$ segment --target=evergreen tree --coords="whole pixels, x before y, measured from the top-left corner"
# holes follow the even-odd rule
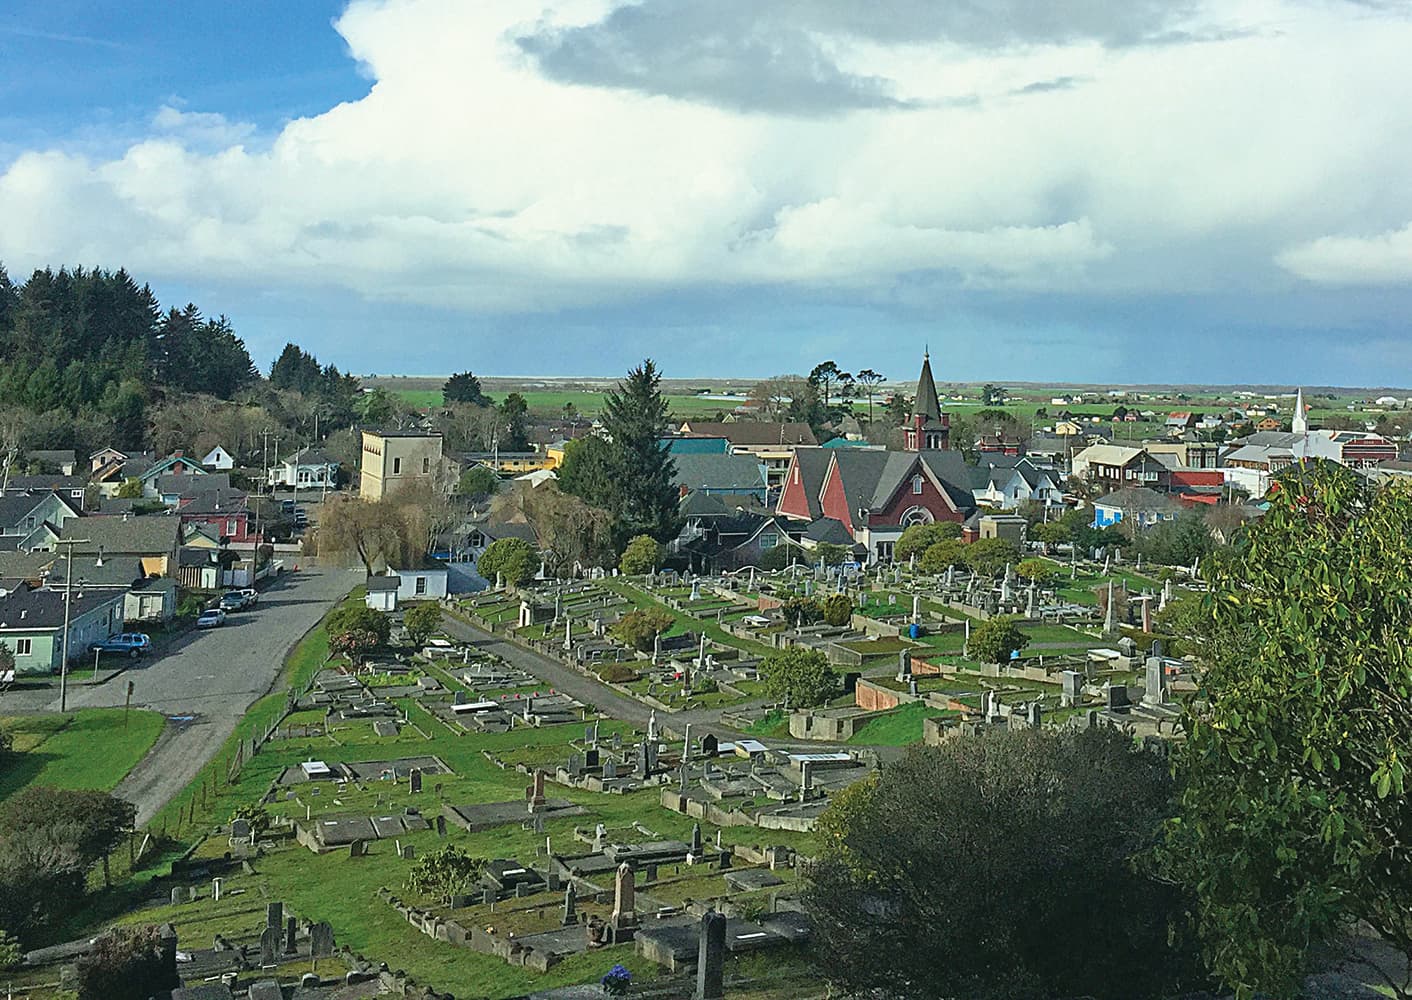
[[[511,392],[500,406],[504,436],[500,441],[501,450],[514,452],[529,450],[529,444],[527,431],[528,413],[528,406],[521,394]]]
[[[451,375],[445,383],[443,389],[443,399],[446,404],[457,403],[467,403],[479,406],[491,406],[491,400],[483,393],[480,381],[472,372],[466,371]]]
[[[667,404],[660,390],[660,373],[651,359],[646,359],[642,365],[631,370],[626,378],[608,395],[602,420],[605,432],[613,450],[621,495],[621,506],[605,508],[617,513],[620,544],[639,534],[647,534],[664,544],[676,535],[680,527],[677,511],[677,492],[674,485],[675,467],[670,454],[661,443],[668,433]]]

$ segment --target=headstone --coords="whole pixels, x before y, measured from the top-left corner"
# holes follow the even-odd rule
[[[271,980],[263,980],[250,985],[248,992],[248,1000],[283,1000],[283,992],[278,982]]]
[[[249,823],[243,819],[234,819],[230,826],[230,836],[235,839],[245,839],[249,837],[251,833],[251,829]]]
[[[405,860],[415,860],[416,854],[414,845],[410,844],[406,844],[401,846],[401,857]]]
[[[260,936],[260,963],[262,967],[273,965],[281,945],[281,929],[266,926]]]
[[[702,832],[699,823],[695,823],[692,830],[689,845],[691,853],[698,856],[702,853],[703,845]]]
[[[658,739],[657,721],[655,708],[650,711],[646,736],[646,739],[650,742],[656,742]]]
[[[899,651],[898,656],[898,669],[897,680],[902,681],[908,680],[911,676],[911,658],[909,650],[904,649]]]
[[[334,937],[333,930],[330,924],[326,922],[317,922],[310,926],[311,956],[315,958],[329,957],[334,953]]]
[[[611,916],[611,923],[615,930],[632,927],[636,925],[635,902],[635,885],[633,869],[626,862],[618,866],[615,882],[615,897],[614,906]]]
[[[212,880],[212,897],[213,901],[219,901],[221,897],[222,879],[218,877]]]
[[[1145,688],[1143,699],[1144,704],[1152,706],[1160,706],[1166,703],[1167,697],[1165,664],[1162,658],[1158,656],[1149,656],[1146,661]]]
[[[546,802],[544,787],[545,776],[543,770],[535,769],[533,776],[533,784],[527,789],[528,809],[532,812],[543,808]]]
[[[170,891],[170,901],[171,905],[180,905],[189,901],[188,889],[184,886],[173,886]]]
[[[645,881],[650,883],[656,881],[658,877],[658,871],[659,869],[657,864],[647,864],[645,867]]]
[[[366,852],[365,842],[361,840],[352,840],[349,845],[349,857],[354,858],[363,857]]]
[[[701,749],[701,753],[704,757],[711,758],[716,757],[719,751],[719,741],[714,735],[709,733],[700,740]]]
[[[694,1000],[724,1000],[723,980],[726,930],[727,919],[723,914],[712,911],[702,916],[698,954],[697,979]]]
[[[1122,713],[1128,712],[1130,705],[1129,693],[1126,684],[1114,684],[1110,682],[1107,687],[1107,707],[1110,711]]]
[[[611,758],[607,758],[602,765],[602,779],[608,780],[617,778],[617,761]]]
[[[1107,601],[1104,629],[1105,634],[1111,635],[1117,631],[1117,616],[1113,581],[1109,580],[1107,584],[1107,591],[1106,595]]]
[[[565,890],[561,918],[562,924],[566,926],[571,925],[577,922],[576,901],[576,890],[574,882],[570,879]]]
[[[297,922],[295,917],[291,916],[286,918],[284,932],[284,951],[288,954],[294,954],[297,950]]]
[[[413,768],[410,773],[409,778],[409,786],[411,794],[418,794],[422,792],[423,781],[421,768]]]
[[[1042,723],[1042,704],[1038,701],[1033,701],[1028,704],[1027,709],[1027,722],[1033,728],[1040,728]]]
[[[465,690],[457,688],[453,693],[453,705],[463,705],[467,704],[467,693]]]
[[[445,815],[438,814],[435,819],[435,826],[438,836],[443,837],[447,836],[447,821]]]
[[[606,849],[607,845],[607,837],[606,828],[603,823],[598,823],[595,828],[594,839],[594,850],[600,852]]]
[[[1085,680],[1085,676],[1082,672],[1073,670],[1064,670],[1061,676],[1061,707],[1069,708],[1077,707],[1082,703]]]
[[[277,930],[281,929],[283,922],[283,903],[276,901],[267,904],[266,926]]]

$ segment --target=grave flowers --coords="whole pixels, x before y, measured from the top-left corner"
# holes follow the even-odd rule
[[[625,996],[631,981],[631,974],[622,964],[616,964],[601,978],[601,984],[605,995],[612,996]]]

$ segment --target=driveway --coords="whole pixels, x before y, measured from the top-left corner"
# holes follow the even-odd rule
[[[361,570],[303,568],[299,573],[287,572],[264,588],[256,608],[230,616],[222,627],[183,635],[160,656],[138,662],[134,667],[101,684],[69,686],[68,709],[123,706],[129,681],[134,687],[132,706],[159,711],[168,717],[168,725],[154,747],[113,793],[137,804],[139,824],[147,820],[184,787],[220,749],[250,705],[268,693],[290,649],[335,602],[361,581]],[[59,711],[57,687],[45,691],[46,702],[25,707],[38,711]],[[20,707],[13,696],[6,696],[5,708]]]

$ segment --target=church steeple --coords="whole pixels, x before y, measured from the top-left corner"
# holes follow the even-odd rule
[[[910,420],[905,431],[906,449],[912,451],[944,449],[949,448],[949,418],[942,411],[929,361],[929,350],[924,350],[924,358]]]
[[[1291,428],[1292,432],[1298,434],[1308,434],[1307,416],[1301,386],[1297,390]]]

